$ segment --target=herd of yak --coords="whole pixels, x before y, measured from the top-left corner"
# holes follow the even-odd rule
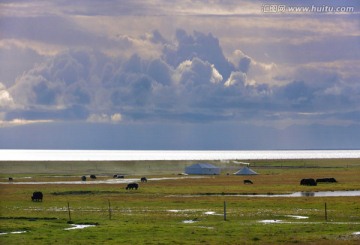
[[[321,178],[314,180],[316,179],[310,178],[305,178],[300,181],[300,185],[313,186],[317,186],[318,183],[337,183],[336,179],[334,178]],[[245,185],[246,184],[252,184],[254,183],[250,180],[247,179],[243,181]]]
[[[41,202],[43,198],[43,193],[39,191],[35,191],[37,192],[34,192],[31,198],[32,201],[35,202]],[[139,186],[137,183],[129,183],[126,187],[125,189],[128,190],[133,190],[133,189],[137,190]],[[143,182],[147,182],[147,178],[145,177],[141,177],[140,181]],[[114,178],[124,178],[124,176],[122,175],[114,175]],[[81,179],[82,181],[86,181],[86,176],[82,176]],[[91,180],[92,179],[96,179],[96,176],[94,175],[90,175]],[[13,181],[13,177],[12,179],[10,176],[9,181]]]
[[[318,183],[337,183],[336,179],[334,178],[321,178],[314,180],[316,179],[310,178],[305,178],[300,181],[300,185],[313,186],[317,186]],[[37,191],[35,192],[34,192],[31,198],[31,200],[37,202],[42,201],[43,197],[43,193],[38,191]],[[135,189],[136,191],[139,187],[139,183],[130,183],[124,188],[127,190],[131,190]],[[254,183],[250,180],[244,180],[244,184],[252,184]],[[143,177],[139,180],[142,182],[147,182],[147,177]],[[115,175],[112,177],[117,178],[124,178],[124,176],[122,175]],[[91,180],[92,179],[96,179],[96,175],[90,175]],[[81,179],[82,181],[86,181],[86,176],[82,176]],[[12,179],[10,176],[9,181],[13,181],[13,177]]]
[[[336,179],[334,178],[322,178],[316,179],[316,180],[312,178],[307,178],[309,179],[303,179],[300,181],[300,185],[315,186],[317,186],[318,183],[337,183]]]

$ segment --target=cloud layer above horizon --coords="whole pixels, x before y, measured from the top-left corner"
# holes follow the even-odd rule
[[[346,6],[354,7],[354,11],[347,13],[263,13],[264,6],[270,1],[209,1],[206,5],[200,1],[175,1],[170,5],[168,1],[86,1],[70,2],[65,0],[47,2],[41,1],[2,1],[0,17],[0,127],[3,132],[12,127],[22,127],[27,124],[36,125],[70,123],[122,125],[141,124],[192,124],[225,123],[282,129],[298,126],[311,127],[315,125],[338,127],[360,126],[360,85],[359,81],[360,53],[359,2],[347,1]],[[293,6],[305,6],[302,1],[292,1]],[[273,4],[284,4],[284,1],[273,1]],[[332,1],[325,1],[330,7]],[[7,146],[4,139],[2,145]]]

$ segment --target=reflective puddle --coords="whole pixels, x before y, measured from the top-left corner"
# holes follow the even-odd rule
[[[70,228],[66,228],[63,230],[69,230],[82,229],[90,227],[94,227],[97,225],[90,225],[76,224],[72,224]]]
[[[0,182],[0,184],[11,184],[32,185],[38,185],[51,184],[55,184],[59,185],[66,184],[72,185],[77,184],[81,185],[88,184],[122,184],[135,182],[139,182],[141,180],[138,178],[134,179],[136,178],[117,179],[111,178],[112,179],[96,180],[92,180],[84,181],[80,180],[74,181],[29,181],[23,182],[19,181],[9,182]],[[206,178],[202,176],[181,176],[179,177],[169,177],[153,178],[149,178],[146,180],[151,181],[172,180],[187,179],[192,178],[190,179]]]
[[[273,219],[275,220],[261,220],[257,221],[258,223],[269,224],[306,224],[304,225],[313,224],[322,224],[325,222],[314,221],[316,222],[298,221],[281,220],[277,220]],[[360,223],[360,222],[326,222],[326,224],[339,225],[359,225]],[[358,234],[352,233],[355,235],[357,235]]]
[[[28,232],[26,231],[13,231],[15,232],[1,233],[0,234],[1,235],[14,234],[22,234]]]
[[[298,219],[307,219],[310,217],[304,216],[290,215],[285,215],[288,217]]]
[[[262,220],[257,222],[267,224],[276,223],[281,223],[284,221],[280,220]]]
[[[191,224],[196,222],[198,221],[192,220],[186,220],[182,221],[182,223],[187,224]]]
[[[354,190],[356,191],[328,191],[308,192],[296,192],[289,194],[270,194],[272,193],[266,194],[248,194],[234,195],[237,196],[256,197],[343,197],[360,196],[360,191],[358,190]]]
[[[342,197],[355,196],[360,196],[360,191],[356,190],[357,191],[328,191],[310,192],[296,192],[289,195],[287,196],[292,197],[301,197],[305,196],[324,197],[339,197],[344,196]]]
[[[183,198],[190,197],[211,196],[225,196],[246,197],[298,197],[349,197],[360,196],[360,190],[356,190],[352,191],[329,191],[307,192],[296,192],[288,194],[276,194],[272,193],[262,194],[251,193],[247,194],[248,193],[240,194],[233,194],[220,193],[222,194],[216,193],[197,194],[195,195],[169,195],[166,197],[185,197]]]

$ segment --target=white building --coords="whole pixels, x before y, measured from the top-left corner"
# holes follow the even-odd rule
[[[244,167],[235,173],[233,174],[236,175],[255,175],[259,174],[257,173],[248,167]]]
[[[219,175],[221,171],[220,168],[208,163],[196,163],[198,164],[194,164],[185,168],[185,172],[186,174],[205,175]]]

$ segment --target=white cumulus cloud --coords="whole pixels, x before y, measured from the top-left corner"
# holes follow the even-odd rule
[[[102,114],[90,114],[88,118],[87,119],[88,122],[97,123],[119,123],[122,119],[122,115],[119,113],[115,113],[111,115],[104,113],[100,113]]]
[[[0,84],[0,108],[12,108],[14,105],[14,101],[12,97],[8,91],[7,91],[5,87],[1,82]]]

